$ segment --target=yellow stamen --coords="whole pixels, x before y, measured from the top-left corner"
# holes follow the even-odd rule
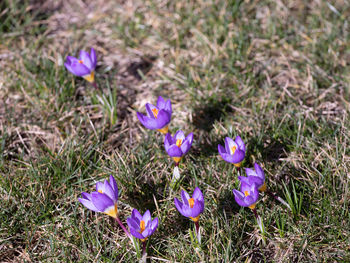
[[[152,111],[155,118],[157,118],[159,110],[158,112],[158,109],[154,108],[153,108]]]
[[[182,143],[183,140],[181,139],[177,139],[176,144],[178,147],[181,147]]]
[[[181,160],[182,157],[172,157],[176,164],[177,163],[178,164]]]
[[[141,239],[142,242],[145,242],[147,240],[147,236],[145,239]]]
[[[91,83],[95,82],[94,81],[94,72],[92,71],[90,75],[87,75],[83,76],[84,79]]]
[[[118,211],[117,206],[117,202],[116,204],[115,202],[114,207],[111,208],[105,212],[104,213],[112,217],[116,218],[117,216]]]
[[[102,190],[98,190],[99,193],[103,193],[103,191]]]
[[[195,200],[192,198],[191,197],[188,201],[191,209],[192,208],[194,207]]]
[[[198,215],[198,216],[194,218],[193,217],[189,217],[195,222],[198,222],[200,217],[200,215]]]
[[[235,152],[237,147],[236,146],[232,146],[231,148],[232,156]]]
[[[77,61],[81,64],[83,64],[83,61],[81,60]]]
[[[261,192],[265,192],[267,189],[266,183],[264,181],[264,183],[258,190]]]
[[[157,131],[161,132],[163,134],[167,134],[168,132],[169,125],[168,127],[168,125],[166,126],[161,129],[157,129]]]
[[[145,224],[144,220],[141,220],[140,225],[140,233],[142,233],[145,229]]]
[[[248,191],[244,191],[245,196],[249,196],[249,192]]]

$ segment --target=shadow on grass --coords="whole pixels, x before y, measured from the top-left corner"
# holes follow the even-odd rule
[[[215,100],[211,98],[206,102],[204,102],[198,106],[194,108],[193,125],[198,129],[208,132],[213,128],[213,123],[214,125],[215,121],[219,121],[225,114],[231,112],[232,110],[229,106],[230,100],[225,98],[223,98],[220,100]]]
[[[233,214],[239,213],[239,211],[241,208],[236,202],[232,191],[226,190],[221,193],[218,199],[217,215],[218,214],[224,214],[229,218],[230,218],[234,215]]]
[[[290,150],[288,146],[290,143],[284,140],[280,139],[275,139],[271,137],[264,137],[262,140],[255,137],[250,137],[250,140],[247,142],[252,146],[247,149],[246,157],[247,156],[256,155],[256,153],[260,153],[262,157],[262,160],[257,161],[260,162],[276,162],[280,160],[280,158],[286,158],[288,153]]]

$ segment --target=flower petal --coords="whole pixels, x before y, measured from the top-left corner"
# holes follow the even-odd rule
[[[159,96],[157,100],[157,104],[156,104],[159,109],[164,109],[165,107],[165,101],[162,96]]]
[[[114,193],[115,193],[116,201],[118,200],[118,187],[116,182],[113,176],[111,174],[110,179],[110,184],[113,189]]]
[[[113,206],[114,206],[114,204],[113,200],[106,195],[98,192],[94,192],[92,193],[91,194],[91,199],[93,204],[100,212],[104,212],[109,208]]]
[[[91,71],[93,71],[92,62],[90,58],[89,52],[88,54],[87,52],[82,50],[81,52],[80,50],[80,58],[85,66]]]
[[[238,146],[239,149],[245,152],[246,150],[245,144],[244,143],[240,136],[236,136],[235,141],[235,142]]]
[[[232,155],[232,147],[236,147],[237,149],[237,145],[230,137],[226,137],[225,140],[225,147],[226,153],[227,153]]]
[[[168,148],[167,152],[170,157],[181,157],[183,154],[181,150],[182,149],[178,147],[178,146],[174,144],[172,145]]]
[[[196,187],[193,193],[192,198],[195,200],[199,201],[204,202],[204,198],[202,193],[199,187]]]
[[[144,239],[145,237],[143,235],[136,231],[132,228],[131,227],[130,232],[134,237],[135,237],[139,239]]]
[[[90,53],[90,57],[92,65],[92,68],[95,69],[97,64],[97,58],[96,53],[94,48],[91,48]]]
[[[137,221],[130,217],[127,218],[127,223],[129,227],[129,230],[133,229],[138,232],[140,231],[140,226]]]

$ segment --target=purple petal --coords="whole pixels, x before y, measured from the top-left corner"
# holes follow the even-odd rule
[[[142,219],[145,223],[145,225],[148,225],[149,221],[151,221],[151,215],[149,210],[147,210],[143,216]]]
[[[114,193],[115,193],[116,201],[118,200],[118,187],[116,182],[113,176],[111,174],[110,179],[110,184],[113,189]]]
[[[234,155],[232,155],[225,153],[220,153],[221,157],[226,161],[232,163],[239,163],[244,160],[245,154],[244,152],[240,150],[236,150]]]
[[[84,206],[93,211],[98,212],[100,211],[95,207],[91,201],[91,196],[87,193],[82,193],[82,197],[84,198],[78,198],[79,202],[81,202]]]
[[[157,228],[159,224],[159,221],[157,216],[156,218],[154,218],[153,222],[152,220],[151,226],[150,226],[153,231],[154,232]]]
[[[191,145],[193,142],[193,133],[191,132],[186,138],[185,140],[189,142]]]
[[[135,237],[139,239],[144,239],[145,237],[143,235],[136,231],[132,228],[130,228],[130,233]]]
[[[132,218],[140,224],[141,219],[142,221],[142,216],[137,209],[133,209],[132,214]]]
[[[178,139],[179,139],[183,141],[185,139],[185,135],[183,131],[179,130],[175,133],[174,138],[175,143]]]
[[[201,188],[196,187],[193,193],[192,198],[195,200],[202,202],[204,202],[204,198],[202,193],[200,189]]]
[[[183,189],[181,192],[181,197],[183,202],[183,204],[188,205],[189,205],[189,201],[188,201],[190,198],[189,194],[185,191]]]
[[[90,53],[90,57],[92,64],[92,68],[95,69],[97,64],[97,56],[94,48],[91,48]]]
[[[117,197],[115,194],[115,193],[109,182],[106,179],[104,182],[104,190],[106,191],[102,192],[105,194],[115,202],[116,202],[118,198]]]
[[[182,155],[183,155],[187,154],[190,149],[192,144],[188,141],[186,139],[184,143],[182,143],[181,147],[180,145],[181,152],[182,150]]]
[[[246,150],[245,144],[244,143],[240,136],[236,136],[235,141],[235,142],[238,146],[239,149],[245,152]]]
[[[140,231],[140,226],[133,218],[129,217],[127,219],[127,223],[129,227],[130,230],[133,229],[138,232]]]
[[[182,214],[183,214],[183,203],[181,203],[175,196],[174,201],[175,205],[178,211]]]
[[[256,163],[255,162],[254,166],[257,176],[263,180],[264,182],[265,180],[265,175],[263,169]]]
[[[105,212],[109,207],[114,206],[114,203],[112,199],[107,196],[107,195],[96,192],[93,192],[91,195],[92,202],[95,207],[101,212]]]
[[[156,104],[159,109],[164,109],[165,107],[165,101],[164,100],[160,95],[157,100],[157,104]]]
[[[170,99],[166,101],[164,109],[165,110],[170,114],[171,117],[172,111],[172,107]]]
[[[83,62],[83,64],[90,70],[88,71],[93,71],[92,62],[90,58],[89,52],[88,54],[87,52],[82,50],[81,52],[80,50],[80,58]]]
[[[237,147],[236,143],[229,137],[226,137],[225,140],[225,149],[227,154],[231,154],[231,148],[233,147]]]
[[[146,103],[145,107],[146,109],[147,116],[153,119],[155,119],[156,118],[152,110],[154,110],[154,109],[158,111],[159,114],[159,109],[153,105],[149,103]]]
[[[221,156],[224,154],[227,154],[225,148],[221,145],[219,143],[218,147],[218,151]]]
[[[70,72],[77,76],[82,76],[89,75],[91,72],[86,66],[80,63],[77,63],[73,62],[70,66]],[[69,70],[68,67],[67,69]]]
[[[200,202],[195,202],[195,203],[192,209],[191,210],[191,217],[193,217],[194,218],[198,216],[203,212],[204,208],[204,203],[199,201]]]
[[[172,145],[168,148],[167,152],[170,157],[181,157],[183,154],[181,150],[177,145],[174,144]]]
[[[247,206],[245,202],[244,201],[244,196],[245,198],[244,194],[243,194],[235,189],[234,188],[233,193],[235,197],[235,201],[239,204],[238,205],[245,207]]]
[[[160,110],[158,114],[158,118],[156,119],[151,118],[143,115],[141,113],[137,113],[137,115],[141,123],[147,128],[152,130],[156,129],[160,129],[164,127],[170,122],[170,118],[168,114],[164,110]]]
[[[256,172],[254,170],[250,168],[245,168],[246,175],[249,176],[257,176]]]
[[[97,192],[101,192],[104,193],[105,192],[104,185],[102,182],[97,182],[96,185],[96,190]]]
[[[169,147],[173,144],[172,142],[172,138],[170,133],[167,133],[164,140],[164,146],[166,151],[168,151]]]

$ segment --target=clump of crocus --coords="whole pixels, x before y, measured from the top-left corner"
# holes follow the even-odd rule
[[[251,209],[255,209],[256,203],[259,197],[259,193],[257,185],[254,183],[250,184],[245,182],[241,182],[241,186],[240,191],[234,189],[233,192],[236,201],[240,206],[244,207],[248,207]]]
[[[82,198],[77,199],[87,208],[96,212],[102,212],[106,214],[115,218],[117,217],[118,209],[117,210],[118,192],[118,187],[116,182],[113,176],[110,176],[110,183],[106,179],[103,184],[102,182],[96,182],[96,191],[89,194],[85,192],[82,193]]]
[[[150,236],[156,231],[159,222],[157,217],[152,221],[151,215],[149,210],[147,210],[143,216],[139,213],[137,209],[133,209],[131,216],[131,217],[127,218],[127,223],[129,227],[130,231],[131,234],[135,237],[139,239],[143,242],[145,242],[149,236]]]
[[[143,246],[142,251],[142,256],[143,262],[146,262],[147,253],[146,252],[146,241],[148,238],[150,236],[155,232],[158,226],[159,222],[157,216],[156,218],[152,220],[150,211],[148,209],[143,216],[139,213],[137,209],[133,209],[131,216],[131,217],[127,218],[127,223],[129,227],[130,231],[131,234],[136,238],[141,240]],[[136,251],[139,256],[139,249],[138,243],[134,243]]]
[[[147,103],[145,104],[147,116],[144,115],[139,112],[137,112],[137,116],[141,123],[147,128],[152,130],[156,130],[155,129],[164,134],[168,133],[168,126],[171,120],[172,111],[171,102],[170,100],[164,101],[164,99],[160,96],[159,95],[157,102],[157,106],[151,105],[153,104]]]
[[[243,183],[251,184],[255,183],[258,188],[258,190],[262,192],[266,191],[265,175],[263,169],[256,163],[254,164],[255,172],[253,169],[249,168],[247,168],[245,169],[247,177],[243,176],[239,176],[238,179]]]
[[[199,243],[200,243],[201,237],[199,231],[199,224],[200,214],[203,212],[204,208],[204,199],[203,195],[201,191],[198,187],[196,187],[193,193],[192,197],[190,197],[188,193],[182,189],[181,194],[182,202],[180,201],[176,198],[174,198],[174,202],[177,209],[183,216],[188,217],[195,223],[196,228],[196,232]]]
[[[254,214],[261,232],[262,234],[263,242],[265,245],[265,231],[263,223],[260,217],[257,212],[256,208],[256,204],[258,200],[259,196],[259,192],[258,187],[256,183],[242,182],[241,180],[241,186],[239,191],[235,189],[233,191],[234,197],[235,195],[235,200],[240,206],[245,207],[249,207],[252,211]]]
[[[190,133],[186,138],[183,131],[179,130],[175,134],[173,138],[169,132],[165,137],[164,143],[165,149],[169,156],[172,157],[176,164],[177,165],[178,165],[183,156],[190,150],[193,140],[193,133]]]
[[[92,47],[90,53],[90,54],[87,52],[82,50],[80,53],[79,59],[71,56],[66,57],[66,61],[64,64],[68,71],[77,76],[82,77],[92,84],[94,84],[94,75],[97,62],[96,52]]]
[[[240,167],[243,160],[244,160],[246,151],[245,145],[243,141],[240,136],[236,136],[235,140],[232,139],[228,137],[225,138],[225,147],[219,144],[218,146],[218,150],[221,156],[226,162],[233,163],[236,167]]]
[[[124,231],[129,238],[131,236],[120,220],[118,216],[117,202],[118,200],[118,187],[116,182],[113,176],[111,174],[109,182],[106,180],[103,182],[96,182],[96,190],[90,194],[85,192],[82,193],[82,198],[78,198],[79,202],[81,202],[87,208],[96,212],[101,212],[106,214],[114,218],[118,223]]]

